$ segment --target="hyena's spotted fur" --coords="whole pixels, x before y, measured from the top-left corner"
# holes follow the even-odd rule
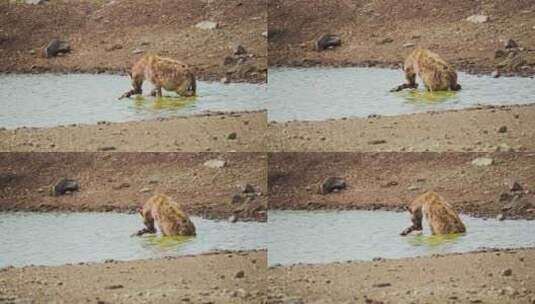
[[[170,197],[158,194],[151,197],[143,206],[140,211],[144,221],[145,228],[137,232],[136,235],[141,235],[145,233],[156,233],[155,222],[156,222],[161,233],[165,236],[174,236],[178,235],[187,236],[193,236],[197,233],[195,227],[186,213],[182,211],[178,203],[172,201]]]
[[[461,87],[457,82],[457,74],[454,68],[437,54],[427,49],[417,48],[406,58],[403,68],[407,82],[391,90],[394,91],[399,91],[408,88],[417,88],[416,76],[420,77],[428,91],[449,91],[447,90],[457,91],[461,89]]]
[[[400,235],[406,235],[414,231],[422,231],[422,218],[425,217],[430,226],[432,234],[439,234],[462,233],[466,232],[465,226],[455,210],[446,202],[444,198],[439,195],[435,192],[430,191],[421,195],[411,202],[408,207],[411,217],[412,225],[404,230]]]
[[[149,80],[155,87],[150,95],[162,97],[162,88],[169,91],[173,91],[182,96],[190,97],[196,95],[196,78],[190,67],[184,63],[170,58],[162,57],[155,55],[149,54],[144,56],[133,65],[130,75],[132,82],[133,89],[125,93],[120,99],[124,97],[129,97],[135,94],[142,94],[142,85],[145,80]]]

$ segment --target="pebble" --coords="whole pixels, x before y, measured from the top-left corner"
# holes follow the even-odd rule
[[[477,166],[489,166],[493,164],[494,162],[492,158],[480,157],[475,159],[471,162],[471,164]]]
[[[235,275],[235,278],[244,278],[245,274],[243,270],[238,271]]]
[[[209,168],[222,168],[226,166],[226,161],[218,159],[213,159],[206,161],[203,165]]]
[[[233,133],[228,134],[227,139],[232,140],[236,139],[237,137],[237,133],[235,132],[231,132]]]
[[[152,191],[150,188],[143,188],[138,192],[145,193]]]
[[[103,151],[111,151],[116,150],[116,147],[114,146],[104,146],[100,147],[96,150]]]
[[[512,274],[512,269],[508,268],[509,269],[505,269],[503,272],[502,270],[502,276],[511,276]]]
[[[507,126],[503,125],[505,126],[500,126],[497,131],[499,133],[506,133],[507,131]]]

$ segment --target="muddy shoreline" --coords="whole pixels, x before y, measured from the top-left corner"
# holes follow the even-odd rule
[[[533,190],[535,186],[535,154],[526,152],[522,153],[484,153],[450,152],[446,153],[428,152],[417,153],[411,152],[337,153],[279,153],[269,153],[268,169],[269,209],[294,210],[380,210],[403,211],[404,206],[420,194],[432,190],[438,192],[459,212],[477,217],[487,218],[501,215],[508,219],[535,219],[535,196]],[[320,194],[319,189],[322,182],[332,176],[343,178],[347,185],[345,189],[330,194]],[[489,158],[493,163],[486,166],[473,165],[473,161],[481,158]],[[511,191],[510,184],[514,181],[521,185],[522,191]],[[519,196],[518,201],[512,202],[515,195]]]
[[[2,300],[11,303],[48,303],[59,299],[69,303],[176,303],[180,302],[203,303],[261,303],[266,295],[265,275],[267,266],[267,254],[265,250],[253,250],[251,251],[222,251],[192,256],[183,256],[154,259],[126,261],[118,261],[110,260],[103,263],[90,263],[68,264],[60,266],[28,266],[20,268],[7,267],[0,270],[0,295]],[[243,271],[243,276],[237,274]]]
[[[15,153],[4,153],[0,159],[0,205],[0,211],[28,211],[47,212],[51,211],[102,212],[131,212],[143,204],[148,198],[157,193],[167,194],[183,206],[187,213],[205,218],[244,221],[267,221],[267,208],[266,157],[261,153],[119,153],[112,152],[78,153]],[[52,195],[51,188],[62,178],[75,179],[79,184],[80,190],[58,196]],[[225,165],[220,168],[208,167],[205,163],[212,160],[224,161]],[[249,183],[255,193],[244,193],[243,186]]]
[[[0,151],[9,152],[22,151],[45,152],[79,152],[83,151],[148,152],[212,152],[216,151],[225,152],[233,151],[242,152],[260,152],[265,151],[265,131],[267,127],[267,111],[258,111],[228,112],[210,112],[185,116],[179,116],[149,120],[122,122],[114,122],[102,121],[94,125],[84,124],[76,124],[46,128],[24,127],[13,129],[0,128]],[[233,139],[228,138],[233,132],[237,136]]]
[[[526,249],[486,250],[469,253],[427,256],[398,259],[388,259],[378,258],[371,262],[351,261],[344,263],[316,264],[304,264],[268,267],[269,303],[290,303],[289,301],[308,303],[319,299],[324,303],[341,303],[349,301],[353,303],[503,303],[531,303],[535,298],[535,280],[531,273],[535,248]]]
[[[525,105],[501,106],[485,105],[456,110],[434,111],[391,116],[371,115],[367,117],[353,117],[315,121],[294,121],[282,122],[270,121],[268,125],[267,138],[269,152],[370,152],[387,151],[410,152],[488,152],[535,151],[535,144],[535,122],[535,103]],[[498,132],[501,126],[506,126],[505,132]]]

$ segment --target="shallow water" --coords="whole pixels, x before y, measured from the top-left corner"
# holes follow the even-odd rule
[[[198,235],[194,238],[182,237],[177,238],[163,237],[159,235],[146,235],[142,237],[130,237],[130,235],[143,227],[142,220],[138,214],[94,213],[41,213],[19,212],[17,213],[0,213],[0,230],[3,234],[0,238],[0,267],[9,265],[20,266],[32,264],[39,265],[58,265],[68,263],[102,261],[107,259],[124,260],[203,253],[215,250],[241,250],[266,248],[265,237],[265,223],[244,222],[232,223],[225,221],[214,221],[192,216],[192,220],[196,226]]]
[[[487,220],[465,216],[461,217],[467,228],[467,233],[463,235],[431,236],[429,228],[425,226],[424,235],[400,237],[399,233],[411,223],[408,213],[402,213],[383,211],[270,211],[268,217],[267,233],[268,237],[268,264],[323,263],[352,260],[370,260],[375,257],[396,258],[471,251],[486,247],[498,248],[535,247],[535,221],[513,220],[498,221],[494,219]]]
[[[145,96],[136,100],[130,99],[117,100],[123,93],[131,89],[129,76],[99,74],[0,74],[0,100],[2,104],[0,112],[0,127],[12,128],[25,126],[30,127],[49,127],[77,123],[95,123],[103,120],[116,122],[149,119],[179,115],[187,115],[199,113],[206,111],[233,111],[266,109],[267,105],[266,85],[242,83],[224,84],[217,82],[205,82],[201,81],[197,83],[198,96],[193,98],[178,97],[174,92],[164,92],[164,98],[159,99],[147,96],[152,88],[150,83],[145,81],[143,89]]]
[[[404,82],[404,76],[401,70],[378,68],[322,68],[280,68],[270,69],[268,75],[269,119],[277,121],[302,120],[323,120],[331,118],[352,117],[365,117],[371,114],[388,115],[395,115],[436,110],[461,109],[481,104],[501,105],[535,103],[535,80],[531,78],[511,77],[494,78],[487,76],[481,76],[459,73],[459,82],[464,88],[457,92],[441,92],[435,93],[425,92],[421,82],[418,90],[407,90],[390,94],[390,89]]]

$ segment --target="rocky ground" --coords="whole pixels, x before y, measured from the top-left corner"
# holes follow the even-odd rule
[[[258,152],[265,151],[265,131],[267,127],[267,113],[263,111],[253,112],[217,113],[184,117],[164,118],[156,120],[136,121],[120,123],[103,122],[96,125],[81,125],[47,128],[20,128],[12,130],[0,130],[0,151],[69,152],[92,151],[151,152],[208,152],[212,151],[227,152],[231,151],[246,152]]]
[[[180,203],[189,214],[212,218],[265,221],[267,205],[267,172],[266,155],[258,153],[114,153],[99,152],[95,153],[4,153],[0,159],[0,211],[50,211],[54,210],[71,211],[117,211],[132,212],[155,193],[165,193]],[[52,196],[52,187],[64,178],[76,180],[80,190],[58,196]],[[220,168],[207,166],[206,162],[211,160],[222,160],[225,165]],[[247,184],[251,185],[250,189],[244,189]]]
[[[535,303],[535,281],[532,270],[535,265],[535,249],[519,249],[515,250],[490,251],[465,254],[399,259],[378,259],[372,262],[354,262],[317,265],[299,265],[270,267],[268,271],[268,303],[365,303],[369,304],[392,303],[528,303]]]
[[[318,1],[298,0],[294,1],[274,0],[268,2],[269,54],[269,66],[286,65],[294,66],[333,65],[398,66],[413,49],[418,46],[428,48],[438,53],[459,69],[475,73],[489,73],[497,69],[503,74],[518,75],[535,75],[535,4],[531,1],[520,0],[474,1],[455,0],[451,1],[428,1],[424,0],[394,1],[387,0],[371,1],[364,0],[348,1]],[[341,40],[341,46],[319,52],[314,49],[315,41],[323,34],[336,34]],[[473,15],[482,15],[489,20],[482,23],[474,23],[466,20]],[[511,38],[516,42],[517,46],[505,50],[506,42]]]
[[[305,210],[328,209],[370,209],[399,210],[421,193],[431,190],[438,192],[459,211],[477,216],[492,217],[502,214],[506,218],[522,218],[535,219],[535,153],[405,153],[395,152],[393,153],[273,153],[269,155],[268,169],[269,205],[270,209],[300,209]],[[346,182],[346,188],[332,193],[320,194],[320,187],[328,177],[340,177]],[[482,159],[488,159],[492,164],[474,164]],[[515,181],[519,184],[513,187]]]
[[[171,303],[263,303],[266,296],[265,276],[267,261],[266,251],[247,251],[245,252],[223,252],[200,255],[147,260],[140,260],[124,262],[111,261],[104,263],[96,263],[48,267],[32,266],[20,268],[5,268],[0,271],[0,303]]]
[[[365,118],[350,118],[320,121],[294,121],[282,123],[270,122],[268,126],[267,139],[268,150],[273,152],[282,151],[306,152],[379,151],[390,151],[411,152],[434,151],[441,152],[452,151],[456,152],[469,151],[489,152],[496,151],[535,151],[535,104],[516,106],[484,106],[471,109],[421,113],[395,116],[377,116]]]
[[[26,4],[22,1],[2,0],[0,6],[0,72],[122,72],[143,55],[150,52],[178,59],[191,65],[201,79],[219,79],[226,77],[233,81],[265,81],[267,70],[266,0],[239,1],[185,0],[161,0],[148,2],[141,0],[107,0],[89,1],[50,0],[38,5]],[[63,56],[42,59],[41,49],[55,38],[61,39],[69,43],[71,51]],[[206,21],[217,23],[216,29],[200,29],[197,24]],[[235,53],[236,45],[241,45],[246,51]]]

